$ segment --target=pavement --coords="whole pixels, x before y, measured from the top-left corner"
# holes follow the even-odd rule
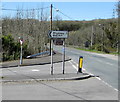
[[[1,63],[0,68],[8,68],[12,67],[25,66],[39,65],[50,64],[51,62],[51,56],[50,56],[47,54],[39,56],[38,56],[34,58],[28,59],[23,59],[23,62],[21,66],[20,64],[20,60],[18,60],[3,62]],[[54,55],[53,53],[53,63],[57,63],[62,62],[62,54],[57,52],[56,51]],[[66,56],[65,59],[65,61],[68,61],[72,59]]]
[[[52,76],[50,72],[51,62],[51,57],[48,55],[40,56],[36,58],[30,59],[25,59],[24,58],[23,63],[20,67],[19,62],[19,60],[6,62],[2,63],[2,71],[1,80],[3,83],[10,82],[22,82],[39,81],[48,81],[65,80],[80,80],[89,78],[93,76],[85,72],[83,73],[78,73],[76,68],[75,70],[71,65],[69,61],[71,60],[70,58],[66,56],[65,59],[66,62],[65,63],[67,68],[65,74],[62,73],[62,54],[57,52],[53,56],[53,63],[57,65],[54,66],[54,70],[56,70],[56,71]],[[39,73],[34,73],[34,72],[38,72]]]
[[[53,75],[51,75],[51,71],[50,56],[45,55],[34,59],[25,59],[22,66],[17,65],[15,62],[7,62],[3,63],[4,67],[0,69],[2,72],[0,75],[1,76],[0,85],[2,82],[2,100],[28,100],[55,100],[83,100],[83,102],[96,102],[97,99],[98,100],[108,100],[108,102],[117,102],[118,98],[118,91],[111,87],[107,84],[97,77],[95,77],[84,70],[83,69],[83,73],[77,73],[78,68],[74,61],[70,60],[70,58],[66,56],[65,67],[65,74],[62,73],[62,56],[59,52],[53,55],[54,66],[53,64]],[[94,100],[96,100],[95,101],[91,101]]]

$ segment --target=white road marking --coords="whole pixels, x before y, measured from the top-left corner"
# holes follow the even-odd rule
[[[73,67],[77,70],[79,69],[70,61],[69,61]]]
[[[109,87],[113,88],[116,92],[117,91],[119,90],[110,85],[106,82],[101,79],[102,78],[96,77],[94,77],[101,81]],[[69,61],[76,70],[78,70],[78,68],[76,66],[78,66],[78,64],[72,60],[70,61]],[[83,70],[89,74],[94,76],[94,74],[87,72],[83,67]],[[74,64],[73,66],[73,63],[77,65],[75,66]]]
[[[113,64],[108,62],[104,62],[101,60],[96,60],[102,63],[109,64],[107,65],[112,65],[113,67]]]
[[[78,64],[72,60],[70,61],[72,62],[78,66]]]
[[[31,71],[39,71],[41,70],[34,69]]]
[[[69,61],[76,70],[78,71],[78,64],[72,60],[70,61]],[[82,69],[83,71],[87,71],[83,68]]]
[[[112,65],[114,65],[108,62],[106,62],[106,64]]]
[[[116,91],[117,91],[119,90],[110,85],[106,82],[101,79],[102,78],[96,77],[99,81],[100,80],[109,87],[112,88]]]

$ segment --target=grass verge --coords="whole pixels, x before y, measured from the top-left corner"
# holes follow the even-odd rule
[[[120,53],[114,52],[110,53],[106,53],[102,51],[99,51],[90,49],[80,48],[72,46],[67,46],[73,48],[74,48],[79,50],[92,52],[103,54],[107,54],[116,55],[120,55]]]

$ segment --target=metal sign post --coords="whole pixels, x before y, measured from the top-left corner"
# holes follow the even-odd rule
[[[48,37],[49,37],[51,41],[51,45],[50,43],[51,47],[51,51],[50,49],[51,53],[51,75],[53,75],[53,39],[59,38],[57,39],[63,39],[63,54],[62,58],[63,62],[62,65],[63,75],[65,72],[65,39],[68,38],[68,31],[52,31],[52,30],[48,33]]]
[[[22,46],[21,44],[21,49],[20,60],[20,65],[22,65]]]
[[[22,47],[23,42],[23,38],[21,37],[19,37],[20,44],[21,46],[20,59],[20,64],[21,66],[23,62],[22,59],[22,49],[23,45]]]
[[[65,39],[63,39],[63,65],[62,63],[63,67],[62,65],[63,69],[63,75],[65,71]]]
[[[53,39],[51,39],[51,75],[53,75]]]

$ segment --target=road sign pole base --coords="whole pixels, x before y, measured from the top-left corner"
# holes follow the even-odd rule
[[[64,71],[63,69],[63,73],[64,75]]]

